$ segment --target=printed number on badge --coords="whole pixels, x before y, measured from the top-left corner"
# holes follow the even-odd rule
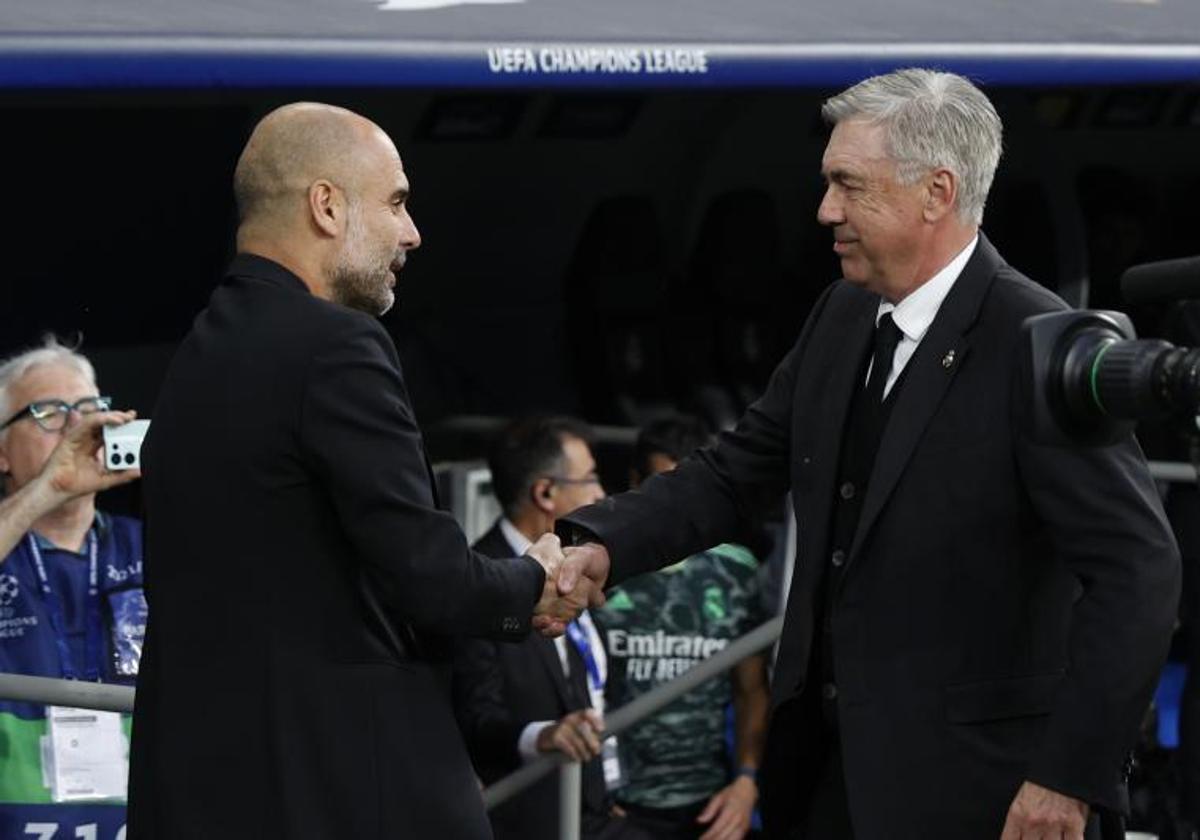
[[[32,837],[36,840],[59,840],[56,836],[59,828],[59,823],[31,823],[26,824],[24,829],[27,836]],[[93,823],[75,827],[74,839],[79,840],[99,840],[97,824]],[[126,827],[122,825],[112,840],[125,840],[126,834]]]

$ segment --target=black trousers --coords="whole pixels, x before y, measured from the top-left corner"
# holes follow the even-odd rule
[[[626,812],[628,821],[658,840],[695,840],[708,830],[708,826],[699,824],[696,820],[708,803],[708,797],[692,805],[676,808],[659,809],[627,804],[621,806]]]

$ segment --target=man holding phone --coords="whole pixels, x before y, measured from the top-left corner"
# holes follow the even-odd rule
[[[140,522],[96,510],[96,492],[138,479],[138,470],[108,472],[101,462],[102,429],[131,422],[135,413],[110,411],[110,399],[100,395],[90,361],[50,337],[42,345],[0,363],[0,468],[4,488],[0,517],[0,671],[35,676],[132,683],[138,672],[147,609],[141,587],[142,549]],[[28,836],[31,825],[56,825],[62,834],[75,836],[74,828],[94,824],[104,836],[114,836],[125,823],[126,743],[129,717],[0,700],[0,742],[6,743],[6,760],[0,763],[0,837]],[[90,767],[82,776],[72,760],[84,756]],[[84,745],[83,756],[72,756],[71,742]]]

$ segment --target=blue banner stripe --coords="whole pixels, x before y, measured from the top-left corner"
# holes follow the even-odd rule
[[[704,52],[703,70],[655,68],[653,59],[641,61],[636,72],[626,69],[569,70],[543,61],[543,45],[525,47],[534,58],[531,66],[519,62],[494,70],[500,63],[487,47],[371,54],[371,50],[278,50],[262,51],[207,49],[156,51],[152,49],[54,50],[9,49],[0,43],[0,86],[11,88],[182,88],[363,87],[548,89],[684,89],[774,87],[838,87],[875,73],[913,64],[945,68],[993,85],[1159,84],[1200,81],[1200,48],[1129,49],[1097,47],[1093,50],[1015,49],[1007,55],[1003,44],[956,52],[952,46],[935,49],[889,45],[884,49],[863,44],[858,53],[824,50],[732,48],[614,46],[613,50]]]

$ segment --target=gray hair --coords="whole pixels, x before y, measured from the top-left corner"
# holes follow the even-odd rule
[[[93,384],[96,385],[96,374],[93,366],[88,359],[73,348],[62,344],[53,334],[47,334],[43,339],[41,345],[28,349],[16,355],[0,361],[0,422],[7,420],[13,411],[19,407],[11,405],[10,392],[11,387],[22,379],[32,368],[50,364],[56,364],[73,368]],[[0,430],[0,442],[6,437],[8,429]]]
[[[1001,154],[1002,123],[992,103],[973,83],[960,75],[912,67],[865,79],[823,103],[822,117],[833,126],[844,120],[863,119],[883,126],[887,151],[896,164],[897,178],[901,184],[913,184],[924,174],[938,167],[953,171],[959,182],[956,211],[961,221],[977,225],[982,222],[984,206]]]

